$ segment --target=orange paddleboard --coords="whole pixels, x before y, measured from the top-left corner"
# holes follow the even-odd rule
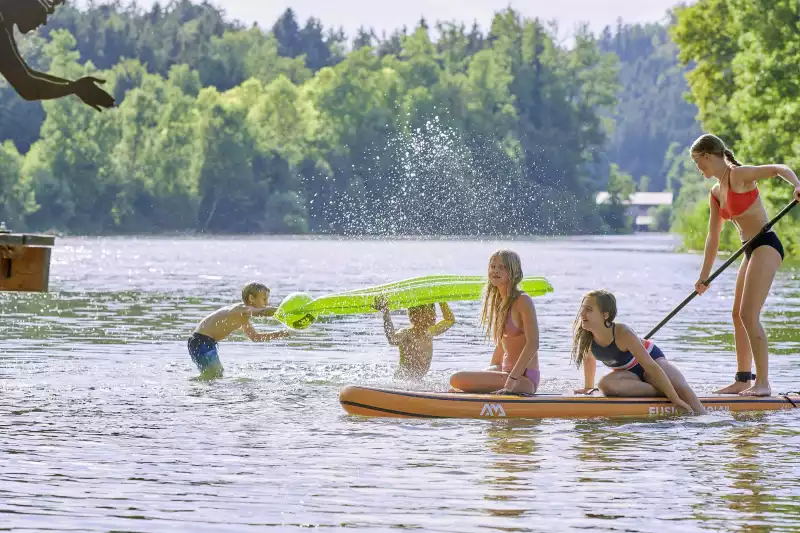
[[[655,397],[626,398],[578,395],[539,394],[529,397],[507,395],[422,392],[353,386],[347,386],[340,392],[339,399],[342,406],[349,414],[376,417],[457,418],[581,418],[604,417],[639,417],[643,418],[675,415],[681,412],[668,399]],[[707,410],[731,412],[786,410],[800,408],[800,395],[793,393],[766,397],[743,397],[736,395],[718,395],[699,398]]]

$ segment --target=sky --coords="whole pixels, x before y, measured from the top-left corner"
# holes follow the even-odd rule
[[[211,0],[212,4],[224,9],[228,17],[249,24],[257,21],[262,28],[269,28],[286,8],[292,7],[301,23],[311,16],[319,18],[325,27],[343,27],[348,37],[352,38],[360,26],[373,27],[379,36],[384,29],[388,33],[405,25],[412,29],[423,15],[431,24],[438,20],[453,20],[462,21],[469,25],[476,20],[485,32],[488,28],[492,17],[495,12],[510,6],[526,16],[558,21],[561,35],[568,37],[577,22],[588,22],[596,34],[606,25],[615,25],[618,17],[629,23],[662,21],[668,9],[677,4],[678,0],[464,0],[336,0]],[[154,0],[139,0],[139,5],[149,7]],[[163,6],[167,0],[161,0]]]

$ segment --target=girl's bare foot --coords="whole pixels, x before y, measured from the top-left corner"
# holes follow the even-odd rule
[[[722,388],[713,392],[716,394],[738,394],[750,388],[750,382],[743,382],[735,381],[734,383],[728,386]]]
[[[741,396],[771,396],[771,388],[769,384],[763,384],[757,383],[738,394]]]
[[[750,382],[756,379],[756,377],[751,371],[738,371],[736,374],[735,382],[728,386],[713,392],[716,394],[739,394],[751,388]]]

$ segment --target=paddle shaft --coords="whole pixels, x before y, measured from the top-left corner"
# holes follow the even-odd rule
[[[707,286],[741,255],[753,241],[767,232],[787,213],[799,202],[794,200],[786,206],[772,219],[753,237],[750,239],[739,249],[702,284]],[[663,320],[650,331],[644,338],[649,339],[672,318],[679,312],[695,297],[700,294],[695,290],[666,316]]]

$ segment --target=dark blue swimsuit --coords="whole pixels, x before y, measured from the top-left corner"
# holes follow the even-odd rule
[[[596,359],[614,370],[627,370],[633,372],[644,382],[645,371],[643,367],[638,363],[630,351],[623,351],[616,345],[615,334],[615,324],[612,324],[612,342],[607,346],[602,346],[598,344],[593,340],[591,346],[591,351]],[[663,353],[655,344],[645,338],[642,341],[646,350],[651,356],[653,360],[665,357]]]
[[[188,350],[193,361],[202,373],[211,366],[220,364],[217,349],[217,344],[216,340],[206,335],[195,332],[188,340]]]

